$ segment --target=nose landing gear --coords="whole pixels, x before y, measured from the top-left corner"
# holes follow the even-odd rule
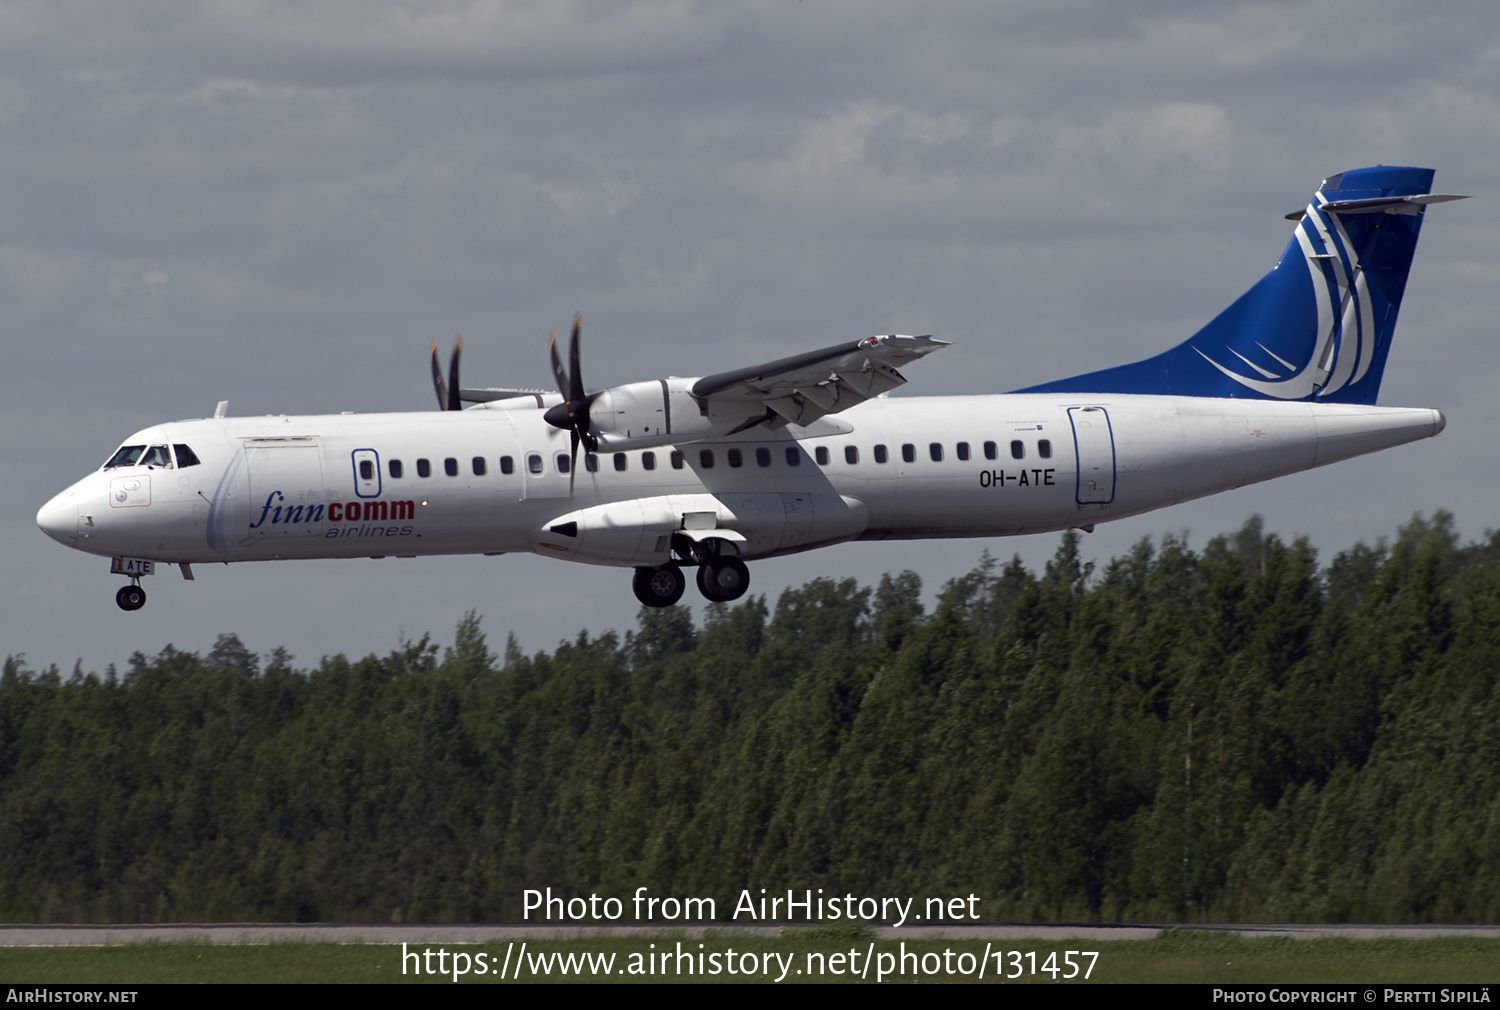
[[[140,578],[145,575],[154,574],[156,562],[151,559],[136,557],[116,557],[111,559],[110,572],[115,575],[124,575],[130,579],[130,584],[123,587],[116,594],[117,605],[126,612],[139,610],[145,605],[146,595],[140,584]],[[185,578],[191,578],[190,570],[187,565],[183,565]]]
[[[146,594],[137,581],[133,580],[131,584],[122,587],[116,594],[116,602],[123,611],[135,611],[141,609],[146,603]]]

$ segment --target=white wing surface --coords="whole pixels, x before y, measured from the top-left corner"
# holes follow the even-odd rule
[[[774,429],[789,424],[805,425],[825,415],[838,412],[894,389],[907,381],[897,368],[950,344],[930,336],[882,335],[800,354],[763,364],[707,376],[696,381],[690,389],[694,397],[707,402],[711,416],[733,413],[749,414],[741,428],[763,423]]]

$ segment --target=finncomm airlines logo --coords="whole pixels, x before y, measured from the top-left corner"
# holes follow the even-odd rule
[[[345,524],[344,528],[330,528],[325,535],[328,539],[345,536],[410,535],[412,526],[351,526],[347,524],[396,523],[413,520],[415,516],[415,502],[411,500],[355,500],[326,504],[287,504],[283,492],[277,490],[268,494],[258,519],[249,525],[251,531],[277,526],[306,526],[327,523]]]

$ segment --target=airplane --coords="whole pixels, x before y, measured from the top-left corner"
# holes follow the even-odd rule
[[[572,562],[633,569],[633,593],[648,608],[678,603],[692,568],[702,597],[722,603],[742,597],[750,583],[747,562],[855,540],[991,537],[1080,529],[1437,435],[1447,423],[1439,410],[1375,405],[1425,207],[1463,197],[1431,194],[1432,169],[1378,166],[1325,178],[1305,209],[1285,216],[1297,224],[1276,267],[1191,338],[1151,358],[1000,394],[889,397],[907,379],[899,370],[949,345],[930,336],[876,336],[703,377],[654,379],[590,390],[580,374],[579,319],[574,320],[567,365],[549,344],[557,391],[460,388],[458,341],[445,383],[435,340],[430,355],[439,411],[230,418],[222,401],[211,418],[162,423],[130,435],[96,470],[48,501],[36,515],[42,532],[66,546],[111,559],[111,573],[128,577],[116,600],[128,612],[145,605],[141,577],[168,563],[193,580],[193,564],[266,560],[529,552]]]

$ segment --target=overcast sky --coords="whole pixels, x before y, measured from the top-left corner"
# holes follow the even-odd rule
[[[1500,384],[1500,9],[1491,2],[829,2],[252,2],[0,0],[0,325],[3,329],[0,652],[90,670],[168,645],[202,651],[230,630],[260,653],[283,644],[306,666],[331,653],[385,652],[428,631],[445,644],[463,611],[476,608],[495,647],[513,630],[528,650],[635,623],[629,573],[525,556],[200,565],[191,584],[171,572],[145,580],[151,602],[134,615],[118,611],[107,560],[63,549],[36,530],[35,511],[50,496],[94,468],[130,433],[157,421],[207,415],[225,398],[233,415],[433,409],[427,342],[465,337],[465,385],[550,385],[545,338],[582,312],[589,385],[724,370],[874,333],[934,333],[954,346],[907,369],[912,394],[997,392],[1144,357],[1185,339],[1276,262],[1300,210],[1325,175],[1378,162],[1434,167],[1439,191],[1476,197],[1428,212],[1380,402],[1442,408],[1450,423],[1440,438],[1100,528],[1084,544],[1101,563],[1139,539],[1187,529],[1195,546],[1258,513],[1285,538],[1307,534],[1323,556],[1390,533],[1414,513],[1449,508],[1467,540],[1496,525],[1495,391]],[[1057,537],[847,546],[752,565],[752,592],[769,594],[820,575],[874,582],[883,571],[917,570],[930,591],[972,567],[981,550],[1044,561]]]

